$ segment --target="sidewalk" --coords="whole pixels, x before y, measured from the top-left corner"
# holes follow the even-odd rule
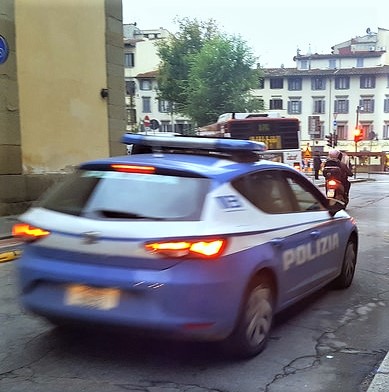
[[[384,359],[378,369],[367,391],[368,392],[388,392],[389,390],[389,353],[387,353]]]
[[[12,238],[12,228],[13,224],[17,221],[17,216],[5,216],[0,218],[0,263],[11,261],[17,259],[21,254],[21,242]]]

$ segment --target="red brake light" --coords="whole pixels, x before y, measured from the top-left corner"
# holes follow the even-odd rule
[[[115,170],[116,171],[129,173],[133,173],[150,174],[155,173],[155,167],[149,166],[130,165],[124,164],[111,164],[111,168]]]
[[[338,183],[334,180],[329,180],[327,184],[331,186],[336,186],[337,184]]]
[[[183,241],[158,242],[146,244],[145,245],[146,250],[154,253],[156,252],[162,255],[170,257],[184,257],[189,256],[210,259],[216,258],[220,256],[225,248],[227,240],[223,239],[213,239],[211,240]]]
[[[44,229],[32,226],[28,224],[24,223],[18,223],[13,226],[12,231],[13,236],[16,237],[20,238],[25,241],[33,241],[46,236],[50,234],[50,232]]]

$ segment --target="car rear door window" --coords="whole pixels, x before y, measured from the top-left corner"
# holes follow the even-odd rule
[[[253,204],[258,208],[267,213],[275,214],[290,213],[308,211],[321,211],[326,209],[319,199],[311,191],[298,177],[288,171],[274,170],[266,170],[249,174],[233,181],[232,185]]]
[[[40,203],[41,207],[65,213],[103,219],[140,219],[173,220],[199,220],[205,197],[212,182],[206,178],[191,178],[187,177],[152,174],[126,173],[107,171],[98,171],[80,170],[66,181],[44,197]]]

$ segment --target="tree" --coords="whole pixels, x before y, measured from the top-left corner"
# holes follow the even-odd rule
[[[190,20],[188,17],[180,20],[175,19],[179,26],[179,32],[167,40],[162,40],[157,43],[158,47],[158,53],[161,60],[157,80],[161,99],[174,103],[174,110],[185,115],[185,107],[188,100],[188,75],[192,57],[197,55],[206,41],[217,34],[217,28],[214,21],[211,19],[206,22],[201,22],[196,19]]]
[[[180,32],[170,40],[163,42],[159,45],[159,55],[161,59],[158,79],[160,98],[175,103],[174,110],[191,118],[199,125],[205,125],[215,121],[220,114],[226,112],[236,112],[255,111],[261,108],[260,102],[250,96],[250,90],[259,84],[259,70],[253,68],[256,60],[247,44],[240,38],[223,34],[219,31],[213,20],[202,22],[186,19],[180,20]]]
[[[189,72],[188,85],[189,99],[186,106],[186,112],[192,118],[196,119],[200,126],[215,121],[220,114],[226,112],[246,112],[260,109],[259,101],[252,98],[250,92],[252,88],[258,84],[259,71],[252,68],[255,60],[249,48],[240,38],[232,37],[217,36],[207,41],[198,54],[192,61]]]

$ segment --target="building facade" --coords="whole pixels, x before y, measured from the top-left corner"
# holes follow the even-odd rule
[[[254,94],[263,101],[265,109],[280,112],[284,116],[299,118],[301,125],[301,138],[302,148],[313,148],[318,151],[324,152],[328,151],[326,136],[332,134],[337,141],[337,148],[350,152],[361,151],[385,152],[389,149],[389,30],[379,28],[377,34],[368,29],[365,35],[333,46],[331,54],[309,54],[302,55],[299,50],[295,56],[296,68],[281,68],[263,69],[263,78]],[[354,132],[357,127],[362,130],[362,140],[357,145],[354,141]]]
[[[54,179],[69,171],[81,161],[109,155],[125,154],[125,147],[120,141],[126,127],[123,55],[122,5],[121,0],[65,1],[45,1],[1,0],[0,5],[0,206],[0,215],[20,212],[19,206],[24,206],[37,198]]]
[[[263,76],[253,94],[262,101],[265,111],[276,112],[282,116],[299,118],[301,126],[301,146],[303,150],[315,150],[325,155],[329,148],[326,137],[332,134],[339,149],[352,153],[359,152],[389,152],[389,30],[378,28],[377,33],[367,29],[366,34],[332,46],[330,54],[301,54],[299,49],[294,59],[296,63],[296,68],[262,68]],[[158,99],[157,75],[159,60],[156,42],[169,37],[170,33],[162,28],[154,30],[141,30],[134,24],[124,25],[126,100],[128,119],[127,129],[132,132],[145,131],[144,118],[155,119],[158,126],[157,131],[182,133],[191,127],[187,118],[172,116],[170,103]],[[362,130],[362,141],[354,143],[354,134],[356,127]],[[378,161],[373,163],[379,165]]]
[[[128,121],[126,129],[130,132],[172,132],[184,134],[190,132],[191,126],[189,119],[184,116],[174,113],[170,102],[159,99],[158,94],[157,74],[160,61],[158,54],[157,44],[160,40],[167,39],[171,34],[165,29],[161,28],[153,30],[141,30],[134,24],[127,24],[123,26],[124,38],[124,57],[126,92],[126,104]]]

